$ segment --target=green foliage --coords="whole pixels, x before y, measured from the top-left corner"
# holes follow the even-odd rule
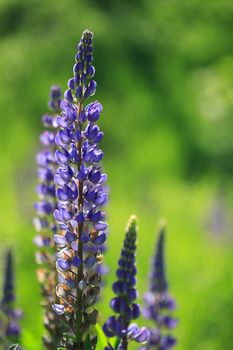
[[[100,325],[100,324],[97,323],[95,326],[98,341],[96,346],[96,350],[100,350],[105,349],[105,348],[108,344],[108,339],[105,335]]]
[[[92,349],[90,335],[88,335],[84,343],[84,346],[85,350],[91,350]]]

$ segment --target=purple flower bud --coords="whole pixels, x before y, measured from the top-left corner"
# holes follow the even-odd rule
[[[11,320],[7,326],[6,332],[6,336],[9,337],[17,337],[15,338],[19,337],[20,333],[20,329],[19,325],[15,322],[12,322]]]
[[[49,146],[53,144],[54,142],[54,133],[50,131],[47,131],[47,130],[43,132],[40,136],[40,142],[45,146]]]
[[[83,89],[81,85],[80,84],[76,90],[76,97],[79,101],[82,97],[83,93]]]
[[[66,238],[65,237],[58,234],[55,234],[54,236],[54,240],[59,247],[65,247],[67,242]]]
[[[53,207],[52,204],[44,201],[40,201],[42,202],[36,202],[34,206],[36,211],[37,211],[38,214],[42,215],[51,214],[52,212]]]
[[[72,162],[77,163],[78,163],[78,162],[80,159],[79,151],[77,149],[75,144],[71,144],[70,151],[70,160],[71,158]]]
[[[58,133],[63,144],[67,144],[69,143],[71,138],[71,134],[69,130],[67,129],[63,130],[60,130]]]
[[[52,308],[56,314],[60,316],[60,315],[64,314],[65,309],[64,305],[58,304],[52,304]]]
[[[92,159],[94,163],[97,163],[101,161],[103,157],[103,152],[100,150],[95,149],[92,153]]]
[[[105,194],[99,194],[101,195],[96,195],[98,196],[94,199],[94,203],[99,206],[100,206],[104,205],[107,201],[107,195]]]
[[[60,86],[56,85],[55,85],[51,87],[50,90],[50,98],[53,100],[59,100],[61,96],[61,90]]]
[[[85,110],[86,110],[87,117],[90,122],[96,122],[98,120],[103,109],[102,105],[97,101],[95,101],[88,105]]]
[[[58,259],[56,263],[57,268],[58,270],[67,271],[70,269],[71,263],[67,260],[62,259]]]
[[[67,165],[67,166],[62,167],[58,168],[57,172],[61,179],[62,179],[67,183],[72,179],[73,175],[73,171],[70,166]]]
[[[128,290],[128,287],[126,282],[122,281],[121,281],[117,280],[119,281],[114,282],[112,286],[112,288],[114,292],[116,295],[127,294]]]
[[[83,235],[82,233],[81,241],[84,243],[88,243],[90,239],[89,237],[90,236],[84,233]]]
[[[76,238],[75,234],[69,231],[67,231],[65,236],[68,242],[71,243],[76,239]]]
[[[102,140],[104,134],[102,133],[104,132],[99,132],[96,137],[93,141],[93,142],[97,144],[101,142],[100,141]]]
[[[85,260],[85,265],[89,268],[93,267],[95,265],[96,261],[97,261],[95,256],[91,255],[93,256],[88,256]]]
[[[100,211],[96,211],[98,212],[93,213],[92,209],[91,211],[89,211],[88,215],[89,219],[93,222],[97,222],[101,220],[102,218],[102,212]]]
[[[84,94],[84,98],[87,99],[89,97],[94,95],[96,91],[97,85],[97,83],[93,80],[91,80],[88,85],[86,89]]]
[[[133,319],[137,319],[140,315],[140,306],[137,304],[132,304],[131,313],[131,318]]]
[[[84,181],[87,177],[88,171],[84,164],[81,164],[80,170],[79,171],[77,175],[77,179],[81,181]]]
[[[163,319],[164,326],[169,329],[171,329],[175,328],[178,322],[178,320],[173,318],[169,316],[165,316]]]
[[[53,125],[53,116],[46,114],[47,115],[43,115],[42,118],[43,125],[46,127],[52,127]]]
[[[83,69],[83,63],[81,62],[79,62],[75,64],[73,68],[74,75],[78,75]]]
[[[128,331],[130,334],[130,338],[135,340],[135,341],[139,343],[144,344],[148,342],[150,338],[150,332],[146,327],[138,328],[138,326],[134,324],[130,325]]]
[[[87,126],[86,131],[85,129],[85,134],[86,138],[90,140],[94,140],[98,134],[99,132],[99,128],[98,126],[91,123],[90,122]]]
[[[106,239],[106,235],[107,234],[103,233],[93,239],[92,242],[94,244],[98,246],[102,245],[105,241]]]
[[[75,88],[75,82],[74,78],[72,78],[68,80],[68,84],[67,84],[69,89],[74,90]]]
[[[88,175],[89,180],[95,184],[97,184],[101,178],[101,173],[98,169],[94,168],[92,168]]]
[[[128,290],[128,298],[130,302],[132,302],[136,300],[137,296],[137,290],[134,288],[132,288]]]
[[[82,212],[80,213],[76,216],[76,219],[78,223],[83,223],[85,220],[84,214]]]
[[[60,187],[57,191],[57,196],[60,201],[68,201],[71,197],[71,191],[69,187],[65,184],[63,188],[61,189]]]
[[[75,267],[79,267],[79,266],[81,263],[81,259],[79,257],[75,256],[72,261],[72,263]]]
[[[116,325],[116,320],[114,316],[111,316],[111,318],[110,316],[105,324],[104,323],[103,330],[107,337],[113,337],[115,335]]]
[[[73,100],[72,91],[69,89],[65,91],[64,96],[67,101],[71,103],[73,102]]]
[[[57,125],[60,127],[64,128],[68,127],[68,121],[66,120],[62,117],[58,116],[56,120],[57,121]],[[56,140],[56,137],[55,138]]]
[[[72,218],[72,216],[69,212],[64,209],[56,209],[54,212],[54,216],[55,220],[59,223],[62,223],[68,221]]]
[[[95,70],[94,66],[90,65],[87,67],[87,68],[86,72],[87,78],[92,78],[95,74]]]
[[[68,152],[64,149],[63,148],[62,152],[58,150],[56,150],[55,155],[56,159],[58,163],[59,164],[63,165],[68,163],[70,156]]]
[[[76,241],[72,242],[71,245],[72,249],[76,252],[78,251],[78,242]]]
[[[78,131],[74,132],[72,136],[73,142],[78,143],[80,140],[81,142],[82,137],[81,132],[80,130],[76,130]]]
[[[94,223],[94,228],[98,231],[103,231],[107,229],[108,225],[106,222],[99,221],[99,223],[98,221],[95,225]]]
[[[62,187],[63,185],[64,187],[65,181],[57,174],[55,174],[54,179],[55,184],[57,184],[57,185]]]
[[[81,81],[80,76],[79,75],[75,75],[74,78],[75,85],[78,87],[80,85]]]

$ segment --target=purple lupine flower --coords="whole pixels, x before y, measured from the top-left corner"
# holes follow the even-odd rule
[[[91,324],[95,324],[97,315],[94,305],[99,294],[100,276],[98,272],[98,266],[103,261],[102,248],[106,239],[106,231],[108,226],[105,220],[105,214],[101,207],[107,203],[107,196],[104,185],[107,176],[102,173],[100,162],[103,157],[103,151],[98,147],[103,135],[97,123],[103,108],[101,104],[97,101],[91,103],[85,107],[86,100],[95,93],[96,83],[93,79],[95,71],[93,66],[92,43],[93,35],[91,31],[85,30],[82,35],[75,58],[76,62],[73,68],[73,77],[69,79],[68,86],[60,105],[62,112],[61,116],[57,118],[59,129],[55,138],[58,148],[55,154],[58,167],[54,180],[58,188],[56,192],[58,200],[58,206],[54,213],[55,218],[61,229],[60,233],[54,237],[59,249],[56,265],[60,276],[60,282],[57,287],[57,294],[63,307],[53,306],[54,310],[60,315],[63,311],[66,318],[70,321],[76,338],[73,348],[83,348],[83,335],[88,333],[88,329]]]
[[[7,348],[15,342],[19,342],[21,332],[19,324],[19,320],[22,315],[21,309],[15,309],[15,302],[14,279],[14,275],[13,258],[12,251],[9,249],[6,253],[5,267],[3,289],[3,294],[0,308],[4,316],[3,320],[1,322],[1,339],[0,344],[1,342],[5,349]]]
[[[111,300],[110,305],[111,309],[119,316],[110,316],[102,328],[107,337],[111,337],[118,336],[121,340],[120,346],[119,348],[123,350],[127,349],[129,342],[133,340],[139,343],[145,343],[148,341],[150,333],[146,327],[139,328],[136,324],[131,324],[131,321],[139,317],[140,313],[140,308],[136,301],[137,296],[136,281],[136,276],[137,270],[135,264],[136,243],[137,235],[136,219],[133,215],[130,219],[126,229],[126,234],[121,253],[121,256],[118,262],[118,268],[116,273],[117,277],[117,281],[113,284],[112,288],[116,296]]]
[[[151,349],[168,350],[176,345],[176,339],[169,333],[177,324],[177,319],[171,316],[171,312],[176,309],[176,304],[173,298],[168,294],[168,285],[165,272],[164,259],[164,242],[165,230],[163,226],[160,231],[156,247],[156,251],[152,263],[152,272],[150,278],[150,290],[144,295],[145,305],[143,312],[144,317],[153,321],[156,327],[150,329],[151,337],[145,349]]]
[[[57,279],[57,274],[55,266],[56,254],[56,248],[53,239],[54,233],[57,233],[58,229],[53,217],[53,212],[56,208],[57,204],[54,177],[57,167],[55,160],[55,137],[57,125],[56,121],[60,108],[61,90],[59,86],[52,86],[50,92],[50,96],[49,107],[52,114],[47,114],[42,117],[43,124],[46,129],[40,134],[40,141],[42,148],[37,155],[38,173],[38,184],[36,189],[38,200],[35,204],[35,208],[37,215],[34,219],[34,225],[37,232],[34,242],[38,248],[36,255],[37,262],[40,266],[37,271],[37,276],[40,284],[43,301],[44,312],[43,319],[44,325],[48,333],[43,336],[43,342],[46,349],[51,350],[57,348],[60,344],[65,325],[52,309],[52,303],[57,301],[56,291]]]

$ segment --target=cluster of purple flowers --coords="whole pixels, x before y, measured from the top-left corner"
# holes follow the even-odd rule
[[[55,266],[56,250],[53,238],[53,234],[57,233],[58,229],[53,217],[53,213],[57,206],[56,191],[55,192],[54,176],[56,172],[57,166],[55,159],[55,137],[57,125],[56,121],[60,108],[61,90],[59,86],[52,86],[50,92],[50,97],[49,106],[51,113],[43,116],[42,119],[43,124],[46,129],[40,134],[40,141],[42,148],[38,153],[36,158],[38,166],[38,177],[39,183],[36,188],[38,200],[35,204],[35,208],[37,215],[34,219],[34,226],[37,233],[34,242],[38,248],[36,255],[37,262],[40,266],[37,270],[37,275],[40,285],[43,298],[42,304],[44,308],[44,325],[47,330],[47,334],[43,336],[43,341],[45,348],[51,350],[57,347],[61,342],[61,330],[64,326],[59,318],[51,308],[51,304],[57,299],[56,294],[57,275]]]
[[[148,349],[168,350],[176,345],[176,339],[168,332],[176,326],[177,320],[169,314],[176,308],[176,304],[173,298],[168,294],[168,285],[165,274],[164,257],[164,238],[165,232],[163,226],[160,231],[157,243],[155,255],[152,264],[152,271],[150,281],[150,289],[144,296],[146,306],[143,310],[144,317],[153,321],[156,327],[150,329],[151,334],[150,339],[146,347]]]
[[[4,278],[3,287],[3,294],[0,307],[0,342],[1,348],[6,349],[15,342],[18,342],[21,334],[20,328],[18,322],[22,315],[21,310],[15,308],[14,303],[15,305],[14,281],[13,260],[12,251],[8,250],[6,253],[5,264]]]
[[[76,62],[73,68],[74,75],[68,82],[68,87],[60,104],[62,112],[57,118],[58,130],[55,139],[57,148],[55,156],[58,167],[54,179],[57,188],[56,193],[58,200],[57,207],[54,212],[54,217],[59,227],[59,232],[53,236],[58,248],[56,265],[59,276],[59,283],[56,290],[61,303],[54,303],[53,308],[58,315],[64,314],[67,320],[72,324],[72,328],[76,336],[76,342],[82,343],[84,334],[88,329],[90,325],[96,323],[97,313],[94,306],[100,292],[100,277],[97,266],[103,262],[103,248],[106,238],[107,224],[105,220],[105,212],[100,208],[107,203],[107,195],[104,184],[107,177],[103,172],[99,164],[103,157],[103,151],[98,147],[103,135],[97,123],[103,108],[100,103],[96,101],[84,106],[85,101],[96,92],[96,82],[92,78],[95,72],[93,65],[92,42],[93,35],[91,31],[85,30],[78,46],[78,51],[75,58]]]
[[[132,216],[126,229],[126,234],[121,253],[121,256],[118,262],[118,268],[116,274],[118,279],[113,285],[113,290],[116,296],[111,300],[110,305],[112,309],[118,316],[111,316],[104,325],[103,329],[107,337],[111,337],[118,336],[121,340],[120,349],[126,350],[130,341],[134,340],[139,343],[146,343],[149,338],[149,332],[146,327],[139,328],[136,324],[130,324],[132,320],[137,319],[140,315],[140,306],[135,302],[137,297],[136,280],[136,274],[137,272],[135,262],[137,232],[136,223],[136,218]]]

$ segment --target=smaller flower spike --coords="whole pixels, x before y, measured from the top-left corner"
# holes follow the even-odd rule
[[[57,207],[57,203],[55,189],[54,177],[57,167],[55,159],[55,137],[57,125],[56,120],[60,111],[61,94],[61,90],[59,86],[52,86],[50,90],[50,100],[48,104],[51,111],[51,113],[43,116],[42,119],[43,124],[46,129],[40,134],[40,141],[42,148],[37,155],[36,159],[38,164],[38,183],[36,191],[38,197],[38,201],[35,205],[37,215],[34,219],[34,225],[37,232],[34,242],[38,248],[36,255],[37,262],[40,266],[37,271],[38,280],[40,284],[42,297],[43,299],[42,303],[44,310],[43,319],[44,325],[48,333],[42,337],[44,345],[47,350],[52,350],[60,346],[63,333],[66,328],[60,317],[52,309],[52,304],[59,299],[56,295],[57,273],[55,265],[56,255],[56,247],[53,238],[54,233],[57,235],[58,229],[53,216],[53,212]]]
[[[116,274],[118,279],[113,285],[113,290],[116,296],[111,300],[110,305],[111,309],[119,316],[111,316],[104,325],[103,329],[107,337],[117,336],[121,338],[120,349],[126,350],[130,341],[134,340],[139,343],[146,343],[149,338],[149,331],[144,327],[140,328],[135,324],[130,324],[132,320],[138,318],[140,314],[140,306],[135,302],[137,297],[136,280],[136,274],[137,272],[135,264],[136,243],[137,235],[137,230],[136,217],[132,215],[126,228],[126,234],[121,253],[121,256],[118,262],[118,268]]]
[[[160,230],[158,240],[157,242],[155,255],[152,262],[152,272],[150,278],[150,289],[144,296],[146,306],[143,310],[144,317],[151,320],[155,323],[155,328],[150,329],[151,334],[150,339],[145,349],[169,350],[176,345],[176,340],[173,336],[169,334],[169,331],[175,327],[178,321],[170,315],[170,312],[174,310],[176,306],[175,302],[168,293],[168,285],[165,273],[164,258],[164,247],[165,229],[163,224]]]
[[[3,289],[3,296],[1,302],[1,310],[4,316],[1,322],[1,339],[0,343],[4,344],[3,345],[5,349],[14,343],[19,342],[20,336],[20,329],[18,321],[22,314],[21,310],[15,309],[14,304],[15,304],[14,283],[14,275],[13,260],[12,251],[9,249],[6,253],[5,267]]]

